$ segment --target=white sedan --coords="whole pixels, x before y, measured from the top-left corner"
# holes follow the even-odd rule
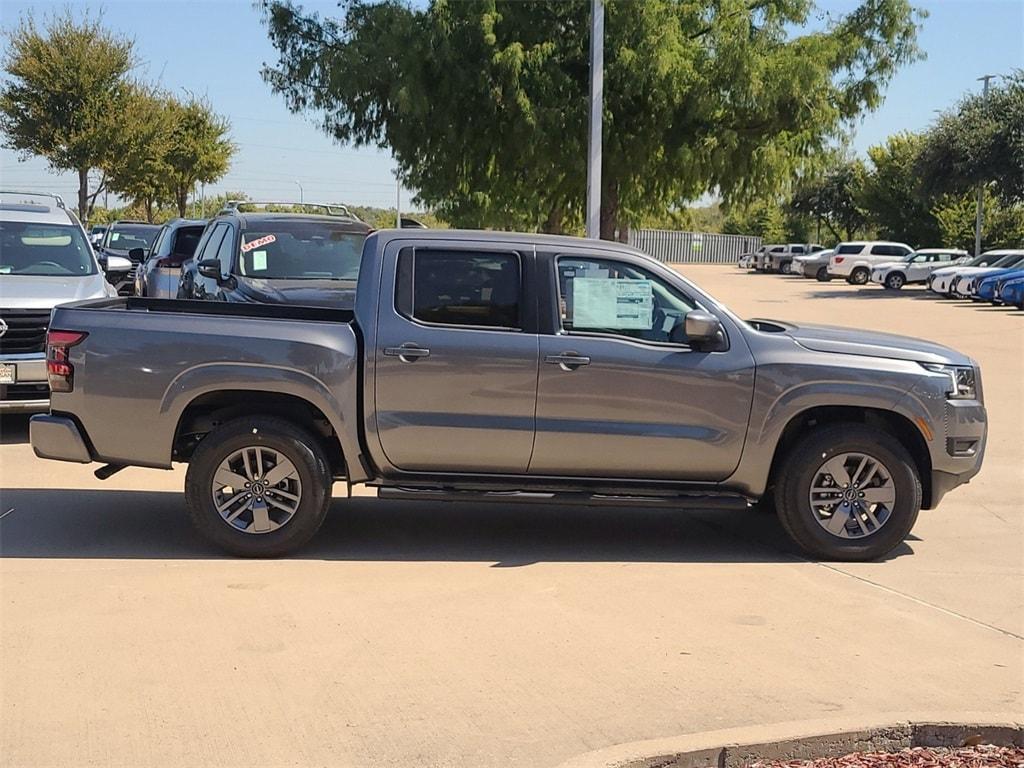
[[[935,270],[961,263],[967,260],[968,254],[965,250],[933,248],[917,250],[905,260],[884,263],[873,266],[870,281],[897,291],[909,283],[924,283],[930,274]]]
[[[927,280],[928,289],[933,292],[945,296],[951,295],[958,279],[989,268],[1000,268],[1013,266],[1024,257],[1024,251],[1018,250],[995,250],[984,253],[961,265],[948,267],[936,270],[930,274]]]

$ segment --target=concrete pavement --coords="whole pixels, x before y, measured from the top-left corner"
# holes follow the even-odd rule
[[[290,560],[254,562],[226,558],[197,541],[186,524],[180,491],[184,473],[130,469],[101,484],[86,467],[37,461],[23,440],[24,419],[4,419],[0,468],[0,539],[0,764],[15,766],[100,765],[149,766],[549,766],[613,745],[728,727],[918,710],[1020,712],[1024,706],[1024,456],[1024,313],[936,301],[911,288],[894,297],[881,289],[745,274],[728,267],[687,267],[682,270],[744,315],[842,324],[918,335],[954,345],[980,360],[992,425],[986,465],[975,482],[949,495],[939,510],[922,513],[912,539],[883,563],[835,565],[810,563],[793,551],[771,517],[749,513],[678,513],[665,510],[394,503],[365,498],[338,502],[312,547]]]

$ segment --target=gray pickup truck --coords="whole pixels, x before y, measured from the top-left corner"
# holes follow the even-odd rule
[[[370,484],[385,498],[701,507],[773,506],[792,540],[814,557],[843,560],[877,559],[904,540],[919,513],[980,471],[987,423],[977,364],[961,353],[933,343],[884,334],[761,320],[744,321],[677,273],[633,249],[613,243],[550,236],[468,231],[391,230],[372,234],[365,245],[352,309],[124,298],[70,304],[55,308],[47,347],[52,410],[31,420],[31,444],[40,458],[107,464],[96,472],[102,478],[127,465],[162,468],[187,461],[186,504],[192,521],[206,538],[234,554],[278,557],[308,542],[325,518],[334,481]]]

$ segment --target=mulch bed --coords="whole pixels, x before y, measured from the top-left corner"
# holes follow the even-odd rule
[[[773,761],[760,761],[749,763],[747,768],[1024,768],[1024,748],[987,745],[979,745],[955,748],[923,747],[908,748],[898,752],[859,752],[837,757],[808,760]]]

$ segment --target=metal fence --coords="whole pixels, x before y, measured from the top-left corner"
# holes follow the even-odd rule
[[[760,237],[646,229],[630,230],[629,244],[666,263],[722,263],[735,262],[740,255],[757,250],[762,242]]]

